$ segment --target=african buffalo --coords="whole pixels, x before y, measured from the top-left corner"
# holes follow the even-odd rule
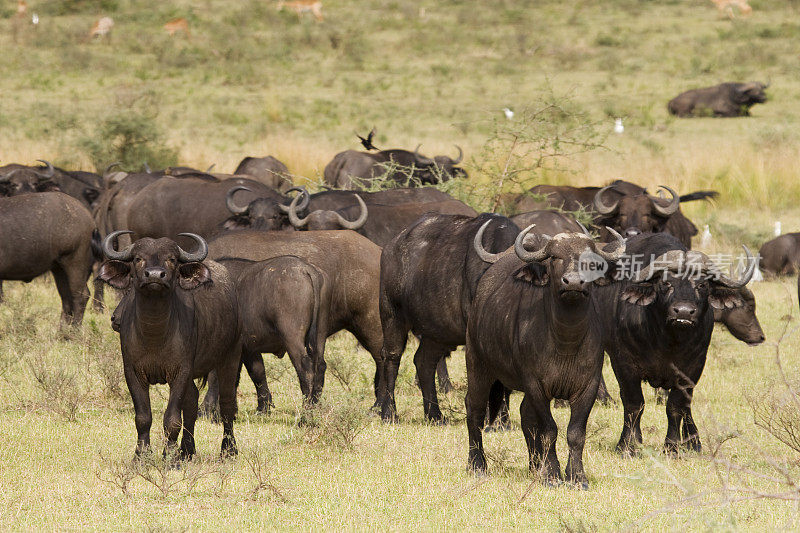
[[[382,355],[385,367],[384,400],[381,411],[384,419],[393,419],[396,411],[394,397],[395,383],[399,366],[407,341],[409,329],[421,339],[414,358],[423,398],[423,406],[426,419],[440,423],[444,421],[438,402],[434,380],[437,364],[456,347],[464,344],[468,312],[480,278],[489,266],[472,251],[473,241],[476,237],[492,251],[501,252],[511,246],[520,229],[506,218],[500,215],[482,214],[477,217],[458,215],[441,215],[429,214],[422,217],[403,231],[385,247],[381,259],[380,309],[384,340]],[[485,224],[491,222],[490,230],[484,238]]]
[[[759,250],[760,262],[760,267],[764,273],[777,276],[786,275],[792,275],[797,271],[800,266],[800,233],[788,233],[779,236],[765,243]]]
[[[61,192],[46,192],[37,194],[27,194],[0,199],[0,280],[18,280],[29,282],[36,277],[51,271],[62,303],[61,321],[70,325],[81,324],[88,296],[87,281],[90,275],[93,260],[92,245],[94,226],[91,216],[82,204],[73,198]]]
[[[242,361],[256,387],[258,412],[267,413],[272,405],[272,397],[267,384],[261,353],[272,353],[282,357],[287,351],[297,374],[303,394],[307,402],[316,403],[323,389],[326,364],[324,358],[324,351],[327,335],[327,318],[330,307],[331,289],[327,275],[316,267],[294,256],[279,256],[265,261],[254,261],[243,259],[221,258],[218,262],[226,267],[235,281],[242,327]],[[216,375],[209,376],[209,391],[203,402],[205,412],[215,412],[218,393]]]
[[[172,240],[144,238],[117,252],[113,247],[114,238],[125,231],[116,231],[107,236],[103,243],[103,250],[108,259],[100,267],[99,278],[118,289],[129,289],[113,315],[119,332],[125,377],[134,406],[137,435],[136,456],[149,448],[152,417],[150,405],[149,385],[169,383],[170,393],[164,416],[164,431],[167,440],[164,455],[175,450],[182,427],[183,435],[179,451],[181,459],[190,459],[195,453],[194,428],[198,410],[199,393],[194,381],[216,370],[220,383],[220,409],[223,426],[222,456],[236,455],[237,451],[232,425],[236,412],[236,383],[241,355],[240,325],[235,287],[224,267],[212,261],[205,261],[209,248],[203,238],[194,234],[183,234],[199,243],[198,252],[188,253]]]
[[[381,249],[366,238],[351,231],[282,232],[246,230],[222,234],[209,243],[210,255],[213,259],[234,258],[262,261],[285,255],[295,256],[320,270],[330,280],[331,294],[329,309],[321,309],[328,328],[322,328],[326,337],[343,329],[350,331],[372,356],[376,364],[375,385],[380,377],[381,346],[383,342],[378,305]],[[376,405],[380,405],[377,396],[381,392],[376,385]]]
[[[6,197],[35,192],[49,192],[60,191],[58,183],[53,180],[54,172],[51,166],[48,172],[43,167],[30,167],[23,165],[13,164],[0,167],[0,197]]]
[[[286,165],[277,159],[271,156],[259,157],[245,157],[239,164],[234,172],[234,175],[241,176],[245,175],[272,188],[284,193],[293,187],[290,173]]]
[[[365,188],[376,179],[386,179],[411,187],[415,186],[435,184],[455,178],[468,176],[466,172],[457,165],[462,161],[463,153],[459,147],[459,156],[455,159],[444,156],[436,156],[432,159],[419,154],[418,148],[413,152],[399,149],[385,150],[376,153],[360,152],[352,150],[338,153],[324,169],[324,177],[326,185],[341,189],[358,189]]]
[[[665,450],[674,454],[681,446],[698,451],[701,445],[691,411],[691,402],[693,390],[702,374],[714,324],[713,308],[732,309],[745,305],[739,290],[747,284],[756,265],[745,246],[749,262],[747,269],[740,280],[732,280],[723,275],[705,254],[689,250],[669,234],[658,233],[631,237],[626,244],[632,267],[639,261],[643,268],[630,268],[621,281],[599,290],[598,307],[604,331],[604,345],[619,383],[624,412],[623,430],[616,449],[625,454],[635,454],[637,446],[642,443],[640,423],[644,405],[640,382],[647,381],[653,386],[670,390],[666,407],[668,422]]]
[[[243,187],[247,190],[240,189],[242,199],[247,202],[259,197],[271,198],[280,201],[285,198],[273,189],[253,180],[241,178],[220,180],[212,176],[207,177],[187,176],[183,175],[176,177],[165,176],[146,186],[137,193],[130,206],[127,224],[137,237],[166,237],[176,240],[179,244],[186,243],[178,237],[178,233],[188,231],[198,234],[205,238],[210,238],[219,231],[219,226],[230,216],[227,201],[229,191],[236,186]]]
[[[750,109],[753,105],[763,103],[767,101],[765,90],[770,85],[756,82],[748,83],[723,83],[712,87],[690,90],[680,94],[669,102],[668,107],[670,114],[680,117],[710,116],[715,117],[737,117],[750,115]]]
[[[533,224],[535,233],[548,235],[552,236],[560,233],[579,232],[583,231],[581,227],[573,216],[567,213],[561,213],[556,211],[544,210],[538,210],[520,214],[510,218],[519,227],[527,227]]]
[[[550,401],[554,398],[570,400],[571,416],[567,431],[569,455],[566,471],[568,481],[583,488],[589,488],[582,462],[588,416],[594,403],[600,379],[603,359],[603,335],[596,309],[596,285],[609,283],[605,275],[587,277],[583,263],[603,261],[613,264],[624,254],[626,245],[622,237],[616,234],[616,242],[602,247],[585,233],[561,233],[551,238],[539,237],[537,248],[530,252],[522,245],[530,226],[516,237],[513,253],[495,255],[487,253],[476,240],[475,249],[484,260],[494,262],[480,280],[469,314],[466,350],[468,389],[465,402],[469,437],[469,467],[482,473],[487,467],[483,449],[482,434],[491,389],[497,380],[508,388],[525,392],[521,408],[522,428],[529,452],[529,465],[532,470],[541,470],[549,484],[562,478],[556,452],[556,440],[558,429],[550,411]]]
[[[526,194],[514,196],[506,194],[505,201],[506,209],[513,213],[518,213],[551,207],[568,211],[590,210],[595,218],[594,224],[600,228],[609,226],[622,233],[628,235],[644,232],[653,232],[664,231],[677,237],[686,247],[691,247],[691,237],[697,234],[697,227],[680,212],[680,203],[717,197],[716,191],[697,191],[679,197],[672,189],[664,188],[673,197],[669,199],[649,195],[646,189],[632,183],[618,180],[605,187],[577,187],[542,185],[534,187]],[[607,240],[611,238],[605,231],[601,231],[601,238]]]
[[[472,218],[477,214],[472,208],[457,200],[419,204],[386,205],[374,204],[368,208],[359,195],[354,195],[359,205],[332,211],[314,211],[302,218],[297,215],[297,203],[301,200],[296,197],[289,206],[288,218],[293,227],[298,230],[305,229],[313,231],[324,230],[349,229],[356,231],[382,247],[388,243],[402,231],[426,213],[464,215]]]

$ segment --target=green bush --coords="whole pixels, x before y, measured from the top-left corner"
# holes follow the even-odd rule
[[[152,117],[140,114],[133,111],[130,111],[111,116],[102,122],[93,134],[83,137],[79,142],[80,147],[85,151],[97,169],[104,168],[111,162],[120,161],[124,169],[139,169],[146,161],[153,169],[176,165],[178,161],[178,151],[165,143],[164,137]]]

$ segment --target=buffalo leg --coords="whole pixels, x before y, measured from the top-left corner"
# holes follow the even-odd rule
[[[641,380],[635,375],[628,373],[623,365],[614,365],[614,360],[612,356],[612,363],[620,388],[620,395],[623,406],[624,413],[623,426],[620,438],[616,447],[617,451],[625,455],[636,455],[638,445],[642,443],[641,424],[641,419],[645,404],[641,386]]]
[[[182,407],[183,423],[183,429],[182,438],[180,446],[180,455],[182,460],[189,460],[195,455],[196,449],[194,436],[195,424],[198,414],[198,406],[199,392],[193,380],[188,383],[184,394]]]
[[[241,346],[237,346],[232,353],[228,354],[224,361],[217,369],[217,373],[219,381],[219,396],[220,416],[223,427],[223,436],[221,448],[221,455],[225,457],[237,455],[238,451],[233,431],[233,425],[237,409],[236,400],[236,387],[238,375],[240,371],[241,353]]]
[[[55,283],[62,305],[61,324],[72,324],[75,311],[74,306],[75,302],[71,293],[69,281],[67,274],[60,265],[55,265],[52,272]]]
[[[263,358],[261,354],[257,352],[252,352],[243,348],[242,355],[242,362],[246,370],[256,389],[257,399],[257,413],[269,414],[270,408],[274,406],[271,393],[268,386]]]
[[[143,382],[139,378],[131,367],[127,366],[124,369],[125,379],[133,402],[135,414],[135,424],[137,432],[137,437],[136,456],[139,456],[150,448],[150,432],[152,421],[152,415],[149,392],[149,385]]]
[[[567,430],[567,441],[569,449],[569,455],[565,473],[568,481],[575,484],[584,489],[588,489],[588,480],[585,473],[582,460],[586,437],[586,429],[588,418],[596,399],[600,379],[596,379],[575,399],[570,402],[571,408],[570,418]]]
[[[200,411],[201,416],[208,417],[214,422],[219,422],[219,382],[217,372],[216,370],[212,370],[209,374],[207,380],[207,391],[201,406]]]
[[[2,283],[3,283],[1,279],[0,281],[0,303],[2,303],[4,299],[4,295]]]
[[[324,386],[327,364],[324,357],[326,341],[325,333],[319,332],[317,340],[313,349],[314,353],[315,368],[314,369],[314,384],[311,396],[318,399],[321,395]]]
[[[104,289],[105,283],[100,280],[94,280],[93,285],[93,289],[92,305],[94,310],[101,313],[105,311],[104,298]]]
[[[495,381],[491,388],[487,418],[487,430],[493,429],[502,430],[506,430],[511,428],[509,413],[509,409],[511,390],[506,388],[500,381]]]
[[[415,354],[414,361],[419,379],[419,384],[423,397],[423,406],[425,415],[427,419],[435,423],[444,423],[445,420],[440,410],[436,389],[435,378],[436,369],[440,360],[444,360],[450,350],[446,347],[427,338],[423,338]]]
[[[495,380],[480,361],[476,358],[468,343],[466,351],[466,362],[468,386],[465,400],[469,450],[468,461],[468,468],[480,473],[486,472],[487,466],[482,440],[482,429],[484,424],[491,387]]]
[[[615,402],[608,391],[604,378],[601,373],[600,378],[600,382],[597,393],[597,401],[604,405],[608,405]]]
[[[447,394],[453,390],[453,386],[449,376],[449,373],[447,363],[447,357],[443,357],[439,362],[437,366],[436,371],[438,379],[439,389],[443,394]]]
[[[177,442],[183,427],[181,412],[184,407],[184,399],[190,386],[193,385],[191,377],[186,372],[182,372],[170,385],[169,396],[163,419],[164,432],[166,440],[164,451],[164,457],[166,458],[172,455],[177,447]]]
[[[522,427],[529,450],[529,460],[531,467],[539,469],[548,483],[558,482],[561,478],[560,465],[556,452],[556,443],[558,428],[550,410],[550,401],[536,385],[533,390],[525,393],[520,409]]]
[[[394,394],[396,381],[402,356],[405,349],[408,337],[408,327],[399,317],[391,316],[384,312],[382,307],[383,335],[383,345],[381,351],[381,361],[383,368],[376,390],[377,401],[380,402],[381,416],[384,420],[393,420],[396,415],[396,406]]]
[[[666,411],[668,422],[667,434],[664,447],[666,453],[675,454],[682,446],[695,451],[699,451],[701,446],[696,426],[691,415],[691,402],[693,389],[675,387],[670,392],[667,400]],[[684,439],[681,439],[681,426],[683,422]]]
[[[314,362],[307,352],[304,343],[304,339],[295,339],[287,340],[286,346],[289,357],[296,371],[305,403],[309,405],[315,401],[312,397],[312,389],[315,379],[314,371],[315,367]]]

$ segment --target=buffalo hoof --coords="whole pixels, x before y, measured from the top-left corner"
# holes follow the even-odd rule
[[[640,454],[639,450],[635,447],[631,445],[620,442],[616,447],[616,451],[624,458],[637,458]]]
[[[512,430],[513,428],[512,424],[509,422],[504,423],[496,422],[494,424],[488,425],[484,428],[484,432],[503,432]]]
[[[198,409],[198,416],[201,418],[206,418],[213,423],[216,424],[221,423],[220,414],[218,406],[202,403]]]
[[[487,474],[487,465],[485,457],[483,452],[471,451],[469,455],[469,458],[467,470],[477,475],[481,475],[482,476]]]
[[[443,394],[447,394],[453,391],[454,389],[453,385],[449,379],[445,380],[443,380],[439,382],[439,391]]]
[[[236,457],[238,454],[238,449],[235,440],[236,439],[225,437],[222,444],[221,448],[221,452],[220,456],[222,460]]]

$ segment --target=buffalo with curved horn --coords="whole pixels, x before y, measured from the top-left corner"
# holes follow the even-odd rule
[[[194,381],[216,371],[219,380],[220,410],[223,427],[222,456],[237,454],[233,425],[236,408],[236,387],[241,357],[240,324],[235,286],[224,266],[206,259],[209,247],[202,237],[193,233],[179,234],[196,241],[198,250],[189,253],[169,238],[141,238],[118,252],[112,244],[119,235],[131,233],[128,229],[111,232],[104,240],[101,248],[108,258],[100,267],[98,278],[119,289],[127,291],[113,315],[113,328],[119,332],[124,371],[134,407],[137,436],[136,455],[140,455],[150,447],[150,429],[152,421],[148,386],[159,383],[168,383],[170,391],[163,424],[166,440],[165,455],[177,452],[180,458],[188,460],[195,454],[194,426],[198,413],[199,393]]]

